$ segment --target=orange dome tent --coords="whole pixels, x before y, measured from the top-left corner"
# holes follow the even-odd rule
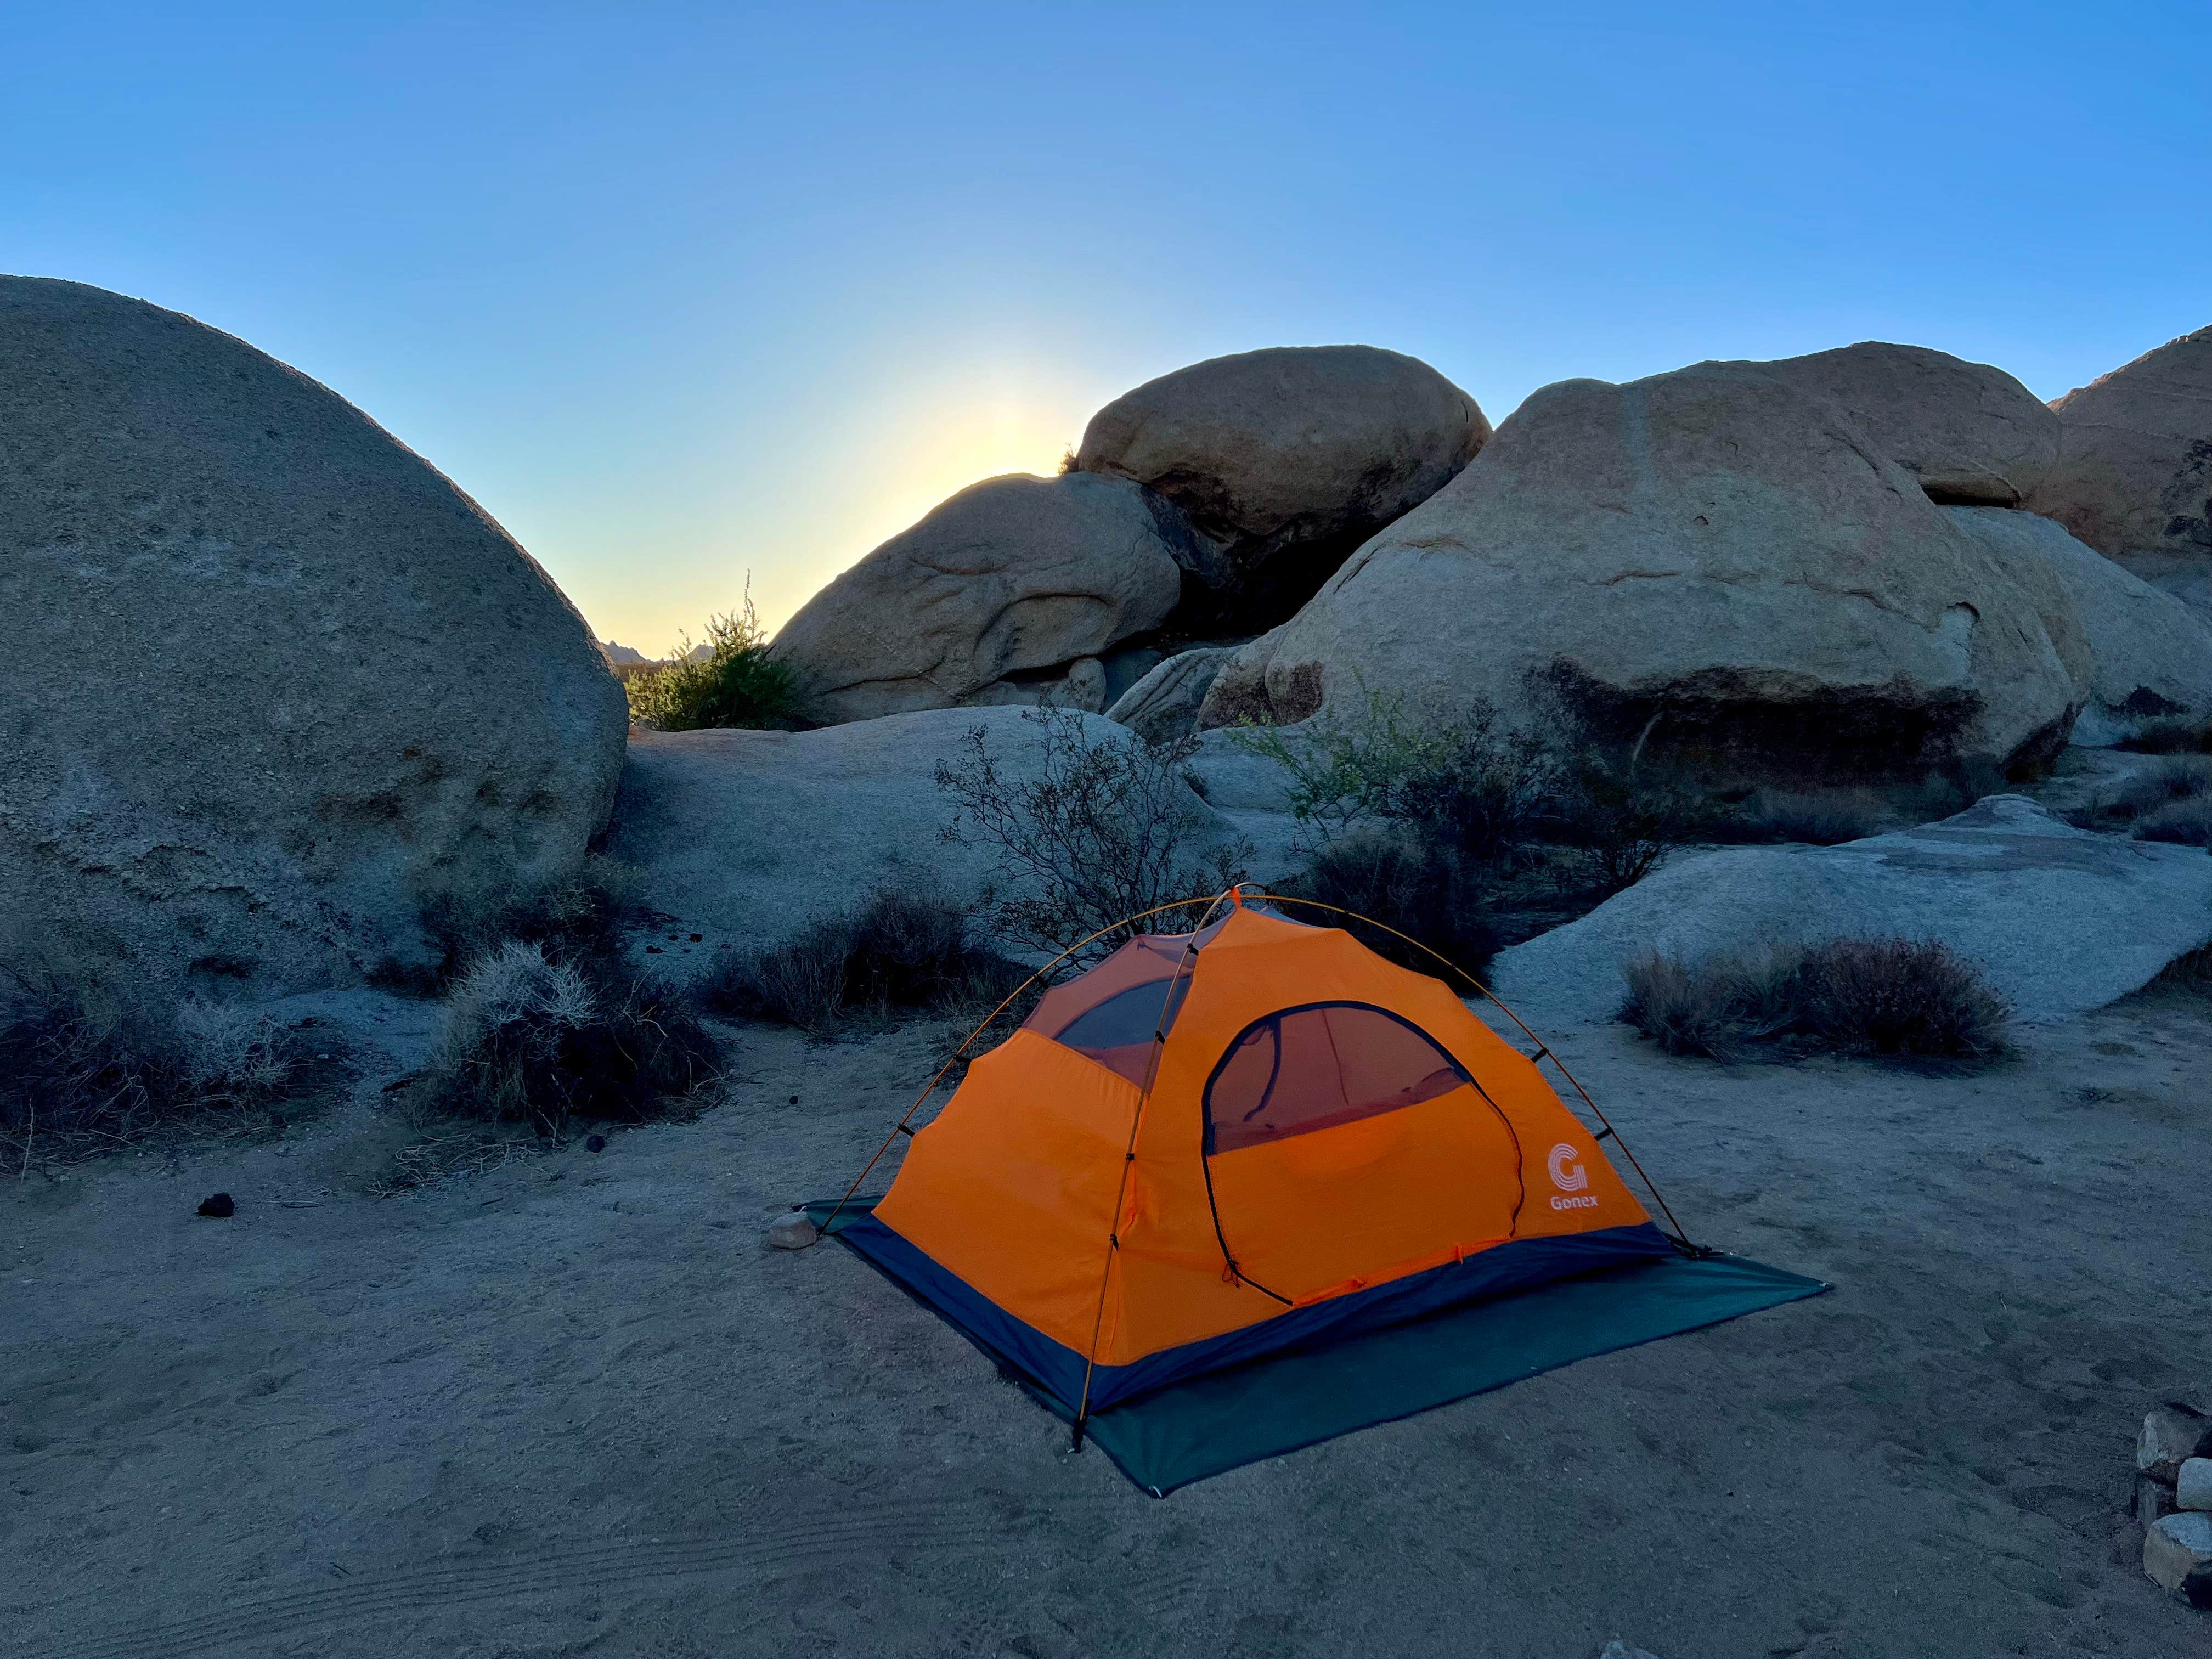
[[[1309,1352],[1459,1305],[1504,1298],[1559,1281],[1714,1258],[1656,1227],[1600,1148],[1603,1137],[1571,1115],[1529,1058],[1504,1041],[1441,981],[1390,963],[1340,928],[1302,924],[1228,894],[1225,916],[1188,934],[1137,935],[1089,972],[1052,989],[1006,1042],[976,1059],[942,1113],[912,1135],[902,1169],[881,1199],[808,1206],[823,1227],[952,1322],[1083,1434],[1086,1425],[1133,1479],[1156,1492],[1213,1470],[1186,1454],[1132,1468],[1132,1437],[1106,1432],[1119,1407],[1172,1395],[1180,1385],[1294,1349]],[[1786,1273],[1759,1284],[1760,1306],[1825,1287]],[[1294,1445],[1316,1437],[1307,1422],[1284,1425]]]

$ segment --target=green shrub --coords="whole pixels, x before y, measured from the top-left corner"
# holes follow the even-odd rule
[[[1652,951],[1628,963],[1622,1018],[1668,1053],[1729,1060],[1820,1052],[1893,1058],[1984,1060],[2006,1052],[2009,1011],[1976,968],[1938,940],[1834,940],[1810,947],[1778,950],[1763,959],[1723,955],[1693,963]]]
[[[1246,750],[1275,762],[1289,775],[1289,803],[1294,817],[1332,836],[1376,820],[1395,818],[1417,824],[1431,838],[1480,860],[1497,860],[1533,832],[1560,783],[1561,767],[1549,744],[1539,734],[1504,730],[1495,708],[1477,699],[1464,719],[1439,724],[1424,723],[1408,713],[1404,697],[1366,691],[1366,709],[1356,718],[1326,713],[1293,732],[1259,725],[1231,727],[1231,739]]]
[[[676,732],[713,727],[779,728],[792,724],[799,702],[799,676],[791,666],[770,655],[768,637],[759,623],[749,586],[740,611],[708,619],[708,652],[695,657],[689,635],[684,636],[674,661],[632,671],[624,682],[634,721],[661,731]]]
[[[1133,933],[1169,933],[1190,925],[1192,915],[1177,908],[1120,927],[1122,920],[1198,894],[1216,894],[1244,877],[1254,851],[1244,841],[1210,847],[1211,818],[1189,788],[1185,769],[1195,743],[1157,744],[1131,735],[1091,739],[1080,716],[1063,708],[1024,710],[1024,719],[1036,728],[1041,775],[1025,781],[1000,772],[981,726],[964,734],[957,761],[939,763],[934,780],[958,809],[945,838],[988,849],[995,858],[997,881],[982,902],[997,935],[1053,955],[1095,933],[1105,933],[1091,954],[1110,951]]]
[[[1893,816],[1870,791],[1850,791],[1800,793],[1761,790],[1746,800],[1733,819],[1717,822],[1710,831],[1717,841],[1825,845],[1841,844],[1877,835]]]
[[[1356,717],[1322,715],[1295,732],[1257,726],[1233,728],[1234,741],[1286,769],[1292,815],[1328,840],[1376,823],[1395,823],[1451,855],[1469,872],[1502,872],[1529,863],[1528,849],[1547,845],[1575,848],[1581,858],[1559,867],[1580,890],[1600,900],[1639,880],[1688,834],[1699,817],[1680,793],[1637,781],[1632,769],[1617,773],[1578,746],[1557,717],[1544,726],[1509,728],[1494,706],[1477,699],[1458,720],[1427,724],[1408,714],[1404,698],[1367,692],[1365,712]]]

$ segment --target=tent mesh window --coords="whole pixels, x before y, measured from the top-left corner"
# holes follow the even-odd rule
[[[1254,1023],[1232,1044],[1210,1079],[1206,1093],[1206,1148],[1209,1156],[1327,1128],[1433,1099],[1472,1081],[1468,1073],[1425,1032],[1397,1015],[1363,1003],[1327,1003],[1281,1011]]]
[[[1191,984],[1193,963],[1185,962],[1189,935],[1145,935],[1132,939],[1096,967],[1075,979],[1047,993],[1024,1027],[1084,1054],[1141,1087],[1147,1080],[1156,1032],[1163,1036],[1171,1029]]]

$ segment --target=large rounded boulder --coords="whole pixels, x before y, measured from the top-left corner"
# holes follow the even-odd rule
[[[180,314],[71,282],[0,277],[0,652],[11,679],[0,723],[0,957],[61,956],[70,969],[149,985],[247,981],[264,991],[344,983],[388,963],[420,968],[431,959],[423,916],[487,910],[574,877],[615,795],[628,724],[624,697],[585,623],[538,564],[447,478],[329,390],[243,343]]]
[[[1931,771],[2017,768],[2044,761],[2065,742],[2076,708],[2074,675],[2035,602],[1836,405],[1748,365],[1713,362],[1626,385],[1576,380],[1534,393],[1453,484],[1367,544],[1285,628],[1249,646],[1213,682],[1200,724],[1362,714],[1369,695],[1401,696],[1413,709],[1449,718],[1485,701],[1519,724],[1565,723],[1578,738],[1714,782],[1913,781]]]
[[[2204,594],[2212,572],[2212,326],[2183,336],[2054,402],[2062,432],[2061,455],[2029,500],[2030,508],[2056,520],[2081,542],[2160,584]]]
[[[1210,360],[1151,380],[1105,406],[1090,421],[1075,459],[1079,470],[1136,480],[1166,495],[1222,553],[1185,613],[1191,626],[1253,633],[1287,618],[1361,542],[1445,486],[1489,439],[1491,426],[1474,398],[1418,359],[1368,346],[1267,349]]]
[[[1942,509],[1947,519],[1975,539],[2030,595],[2075,678],[2081,711],[2071,740],[2092,747],[2124,741],[2156,720],[2212,715],[2212,617],[2143,580],[2069,535],[2061,525],[2035,514],[1991,507],[1953,507]]]
[[[1106,703],[1109,678],[1098,658],[1118,643],[1158,627],[1177,605],[1186,566],[1203,551],[1175,509],[1154,493],[1126,480],[1071,474],[1052,478],[1010,474],[966,488],[834,580],[780,629],[772,649],[801,676],[803,714],[822,725],[934,708],[1050,701],[1097,714]]]
[[[1888,457],[1917,479],[1931,501],[1954,505],[2018,507],[2041,482],[2059,455],[2060,419],[2011,374],[1992,366],[1972,362],[1928,348],[1867,341],[1850,346],[1757,365],[1771,376],[1838,404]]]

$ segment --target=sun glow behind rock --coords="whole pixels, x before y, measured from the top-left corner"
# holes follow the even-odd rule
[[[790,538],[781,556],[755,569],[755,595],[763,623],[773,631],[830,580],[958,491],[981,480],[1010,473],[1055,474],[1066,451],[1078,441],[1089,413],[1105,398],[1066,379],[1047,386],[1024,364],[981,384],[930,383],[875,403],[854,416],[836,448],[859,459],[811,532]]]

